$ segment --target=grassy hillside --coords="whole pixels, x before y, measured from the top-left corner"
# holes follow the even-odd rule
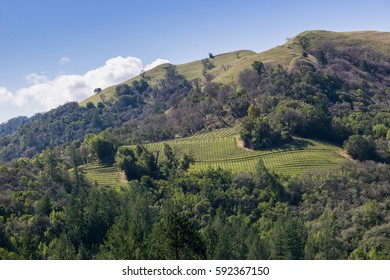
[[[165,143],[169,144],[179,156],[184,153],[193,155],[195,159],[195,164],[191,167],[190,171],[197,171],[209,168],[219,168],[231,170],[235,173],[240,172],[247,172],[254,171],[259,160],[263,160],[267,168],[280,175],[292,176],[301,174],[308,170],[336,168],[339,163],[347,160],[340,155],[342,151],[339,147],[322,142],[306,139],[295,139],[293,143],[272,150],[254,151],[243,148],[238,137],[238,126],[233,128],[221,129],[206,133],[198,134],[191,137],[155,143],[144,144],[146,148],[153,152],[162,151]],[[124,182],[120,175],[119,171],[111,165],[103,165],[93,164],[83,168],[87,177],[91,182],[96,182],[100,185],[117,185]]]
[[[367,31],[349,32],[335,32],[319,30],[315,30],[313,31],[306,31],[299,34],[292,38],[284,44],[250,57],[251,58],[236,65],[224,73],[215,78],[213,82],[228,83],[237,81],[238,75],[242,70],[250,67],[252,62],[256,60],[264,63],[279,64],[288,68],[293,67],[296,61],[300,60],[300,59],[317,63],[316,58],[310,54],[310,50],[312,50],[324,43],[331,43],[337,46],[352,46],[357,45],[361,47],[370,47],[380,51],[390,53],[390,33],[388,32]],[[302,38],[306,38],[308,43],[306,49],[308,52],[308,57],[303,57],[303,49],[299,39]]]
[[[217,55],[210,61],[216,66],[207,72],[212,78],[213,82],[228,84],[233,82],[237,82],[239,74],[242,70],[251,67],[251,63],[256,60],[264,63],[279,64],[291,69],[297,60],[305,60],[313,63],[317,63],[316,58],[310,54],[310,50],[314,49],[326,42],[336,45],[370,47],[382,52],[390,52],[390,32],[367,31],[351,32],[334,32],[319,30],[302,32],[284,44],[263,52],[257,54],[253,51],[243,50]],[[177,66],[178,73],[184,75],[188,81],[197,78],[204,80],[205,78],[202,73],[203,67],[202,60],[191,62]],[[103,90],[100,94],[92,96],[79,103],[84,106],[87,102],[92,102],[95,104],[103,99],[108,100],[112,98],[115,92],[115,85]],[[144,76],[148,78],[151,85],[155,85],[163,77],[165,65],[160,65],[146,72]],[[308,53],[308,57],[303,57],[304,50],[301,43],[300,38],[305,38],[308,42],[305,48]],[[140,75],[123,83],[130,85],[132,81],[141,79]]]
[[[315,169],[334,168],[341,162],[345,160],[340,154],[342,150],[335,146],[321,142],[307,139],[297,139],[291,144],[285,145],[277,149],[257,151],[250,150],[243,148],[238,137],[238,127],[216,130],[212,132],[200,134],[187,138],[156,143],[146,144],[145,147],[152,151],[162,151],[164,143],[166,143],[173,147],[179,154],[182,153],[192,154],[195,158],[195,163],[191,170],[195,171],[210,168],[217,168],[228,169],[237,172],[254,171],[257,163],[262,158],[267,168],[281,175],[298,175],[308,170]]]
[[[121,179],[121,174],[118,169],[114,167],[111,165],[104,165],[96,163],[91,164],[87,165],[81,167],[86,176],[87,179],[91,182],[103,186],[109,185],[110,186],[116,186],[120,185],[124,183],[124,180]]]
[[[209,59],[214,66],[213,68],[207,71],[207,74],[216,77],[227,71],[236,65],[250,59],[251,57],[256,56],[255,52],[248,50],[242,50],[233,52],[217,55],[212,59]],[[176,68],[179,74],[183,75],[188,80],[192,80],[196,78],[203,80],[205,80],[203,73],[203,67],[202,60],[198,60],[186,64],[176,65]],[[162,64],[144,73],[144,75],[150,85],[155,85],[163,78],[165,73],[164,68],[167,64]],[[99,94],[90,97],[79,104],[84,105],[91,101],[95,104],[103,99],[108,100],[112,98],[115,92],[115,85],[105,89]],[[139,75],[123,83],[130,85],[134,80],[140,80],[142,75]]]

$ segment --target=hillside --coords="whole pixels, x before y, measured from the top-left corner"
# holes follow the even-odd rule
[[[235,174],[243,172],[255,172],[259,160],[262,160],[268,169],[278,175],[288,176],[287,177],[300,175],[311,170],[325,170],[338,168],[339,164],[347,160],[341,156],[343,150],[338,147],[330,144],[303,138],[296,139],[290,144],[274,149],[259,151],[250,150],[243,147],[238,135],[239,131],[239,127],[231,127],[233,128],[219,129],[211,132],[198,134],[190,137],[160,142],[145,144],[144,147],[155,154],[163,154],[164,144],[168,144],[174,151],[176,155],[180,157],[184,154],[191,154],[194,158],[194,163],[190,168],[190,172],[197,172],[206,170],[219,168],[232,171]],[[93,183],[97,183],[102,186],[109,185],[114,186],[123,183],[119,170],[113,167],[112,164],[98,164],[94,163],[83,167],[86,177]],[[160,160],[165,160],[161,155]]]
[[[335,32],[320,30],[303,32],[290,39],[284,44],[263,52],[256,54],[255,52],[246,50],[237,51],[225,54],[216,55],[215,58],[210,60],[216,66],[208,72],[212,81],[217,83],[228,84],[238,81],[239,73],[245,69],[249,69],[254,60],[275,65],[280,65],[292,69],[297,62],[303,60],[314,64],[318,64],[317,58],[312,53],[323,44],[347,47],[372,48],[384,53],[390,53],[390,32],[367,31],[345,32]],[[198,78],[204,81],[203,68],[202,60],[192,62],[176,66],[179,74],[184,75],[187,80],[191,80]],[[151,85],[155,85],[163,77],[165,65],[161,65],[144,73]],[[91,97],[79,103],[85,106],[87,102],[92,102],[96,105],[98,101],[102,101],[102,96],[107,99],[111,99],[114,95],[115,91],[115,85],[104,90],[99,94]],[[123,83],[130,85],[133,81],[142,79],[141,74]],[[305,51],[309,54],[307,57],[302,56]]]
[[[335,146],[308,139],[297,139],[290,144],[274,149],[257,151],[245,149],[240,142],[237,127],[216,130],[212,132],[199,134],[191,137],[149,144],[144,145],[146,148],[154,152],[158,151],[162,154],[164,143],[171,146],[179,155],[183,153],[194,155],[195,161],[194,165],[190,170],[197,171],[212,168],[219,168],[230,170],[235,173],[244,172],[254,172],[258,161],[262,160],[267,168],[279,175],[299,175],[309,170],[327,169],[336,168],[344,159],[340,155],[341,149]]]
[[[318,64],[317,58],[311,54],[319,47],[325,43],[329,45],[333,44],[336,46],[358,46],[361,48],[374,48],[385,53],[390,53],[390,33],[388,32],[365,31],[357,32],[334,32],[318,30],[319,31],[306,31],[301,33],[290,39],[284,44],[253,56],[248,60],[236,65],[226,72],[216,77],[215,82],[227,83],[233,81],[237,81],[238,73],[245,69],[250,68],[250,64],[256,60],[266,63],[279,64],[290,69],[300,60],[308,61],[314,64]],[[307,57],[302,56],[304,51],[308,53]]]
[[[307,31],[268,51],[258,54],[248,51],[235,52],[177,66],[169,64],[159,66],[123,84],[112,87],[84,102],[85,107],[73,101],[31,119],[17,118],[0,127],[0,259],[266,259],[390,259],[390,68],[389,33]]]
[[[380,138],[385,138],[390,122],[388,115],[390,78],[390,33],[369,31],[361,32],[350,32],[306,31],[294,37],[283,45],[259,54],[249,51],[240,51],[212,56],[206,59],[176,66],[169,64],[159,66],[118,86],[113,86],[81,103],[85,106],[69,103],[23,122],[14,121],[1,125],[0,148],[0,160],[9,161],[20,156],[32,157],[51,145],[57,146],[76,140],[82,141],[87,134],[95,134],[114,128],[121,138],[115,140],[116,145],[148,141],[152,142],[187,136],[200,132],[235,125],[247,116],[250,105],[262,116],[271,116],[274,128],[280,120],[279,128],[306,138],[316,138],[334,142],[340,145],[352,135],[364,135],[376,141],[377,151],[366,158],[390,161],[386,146]],[[254,71],[253,62],[260,68]],[[304,128],[299,123],[312,126]],[[48,138],[47,131],[52,131]]]
[[[223,54],[215,55],[214,58],[207,60],[213,65],[212,68],[207,70],[207,74],[212,80],[236,65],[251,59],[257,53],[247,50],[240,50]],[[206,78],[203,72],[205,67],[203,61],[205,60],[198,60],[193,62],[177,65],[176,66],[178,74],[182,75],[188,80],[199,79],[204,82]],[[147,71],[143,74],[145,78],[151,86],[158,84],[161,79],[163,79],[165,72],[164,68],[168,65],[164,64]],[[109,100],[114,97],[116,84],[113,86],[105,89],[100,93],[90,97],[79,103],[85,106],[88,102],[92,102],[96,105],[97,103],[102,101],[102,95],[104,100]],[[142,75],[139,75],[123,83],[124,84],[130,85],[133,81],[142,79]]]

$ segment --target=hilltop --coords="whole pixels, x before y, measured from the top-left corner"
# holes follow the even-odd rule
[[[212,58],[209,57],[204,59],[178,65],[176,67],[178,74],[183,75],[188,80],[198,79],[203,82],[205,82],[207,76],[211,81],[236,65],[246,61],[252,61],[250,57],[256,56],[255,52],[247,50],[241,50],[217,55]],[[145,78],[151,86],[158,84],[160,80],[164,78],[165,72],[165,68],[169,64],[162,64],[131,79],[122,83],[123,84],[131,85],[132,81],[138,81],[145,77]],[[89,102],[93,102],[95,104],[103,99],[109,100],[115,96],[115,85],[110,87],[105,89],[100,93],[90,97],[80,103],[81,105],[85,105]]]
[[[344,32],[335,32],[320,30],[302,32],[289,40],[284,44],[260,53],[248,50],[243,50],[222,54],[216,55],[214,59],[205,58],[205,59],[179,65],[176,66],[178,74],[182,75],[188,80],[199,79],[205,82],[204,67],[203,60],[209,60],[215,67],[207,71],[210,81],[225,84],[229,84],[238,81],[239,73],[245,69],[249,69],[254,61],[260,61],[267,64],[279,65],[292,69],[299,61],[305,61],[317,65],[319,64],[318,58],[314,55],[318,50],[318,48],[324,45],[333,45],[336,47],[357,47],[361,49],[370,48],[382,53],[390,53],[390,32],[366,31]],[[134,81],[139,81],[145,76],[151,85],[155,85],[164,77],[164,68],[168,65],[164,64],[156,67],[123,83],[129,85]],[[89,102],[96,104],[103,99],[108,99],[115,98],[115,85],[105,89],[100,93],[90,97],[79,103],[84,106]],[[303,55],[306,51],[307,56]]]

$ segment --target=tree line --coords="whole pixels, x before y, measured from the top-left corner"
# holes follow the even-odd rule
[[[66,152],[50,148],[32,159],[22,158],[0,166],[0,259],[386,259],[390,258],[388,215],[387,206],[389,202],[389,165],[372,162],[344,162],[337,171],[313,171],[291,179],[286,182],[268,170],[260,160],[255,172],[234,174],[223,169],[211,169],[191,174],[181,167],[182,159],[172,157],[167,146],[164,161],[156,167],[150,162],[151,153],[144,148],[138,147],[131,151],[118,150],[117,167],[126,171],[127,166],[123,164],[123,156],[129,156],[140,169],[130,173],[129,182],[126,186],[109,186],[99,187],[87,181],[77,163],[77,147],[70,147]],[[175,162],[179,163],[176,170]]]

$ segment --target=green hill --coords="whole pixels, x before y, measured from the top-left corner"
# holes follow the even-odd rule
[[[207,70],[207,74],[214,78],[220,75],[236,65],[251,59],[251,57],[257,56],[255,52],[247,50],[242,50],[238,51],[216,55],[208,61],[213,65],[211,69]],[[176,65],[176,68],[179,74],[183,75],[188,80],[192,80],[197,78],[203,81],[205,80],[205,76],[203,74],[204,65],[200,59],[186,64]],[[165,71],[164,70],[167,64],[163,64],[143,73],[149,84],[153,86],[159,82],[164,76]],[[79,103],[82,105],[92,102],[96,105],[99,101],[106,100],[110,100],[114,96],[116,84],[110,87],[105,89],[100,93],[91,97]],[[130,85],[135,80],[139,80],[143,77],[139,75],[123,83]]]
[[[256,166],[259,160],[263,160],[266,167],[277,174],[282,175],[291,176],[298,175],[310,170],[337,168],[338,164],[346,160],[342,155],[342,149],[334,145],[309,139],[297,138],[290,144],[275,149],[254,151],[243,148],[238,135],[238,127],[231,127],[233,128],[220,129],[205,133],[198,134],[190,137],[148,144],[144,145],[147,149],[155,153],[159,151],[161,155],[165,144],[169,144],[179,156],[184,153],[193,155],[195,159],[195,163],[189,170],[194,171],[204,170],[208,168],[220,168],[230,170],[234,173],[255,171]],[[116,185],[121,182],[119,171],[112,166],[93,164],[83,169],[89,181],[96,182],[100,185]]]
[[[316,64],[318,63],[316,57],[310,53],[322,44],[327,43],[337,46],[358,46],[362,48],[370,47],[382,52],[390,53],[390,32],[367,31],[345,32],[335,32],[320,30],[302,32],[289,40],[284,44],[263,52],[258,53],[248,50],[243,50],[217,55],[210,61],[215,67],[207,71],[213,82],[227,84],[237,81],[240,72],[245,69],[250,68],[253,61],[262,61],[263,63],[278,64],[291,69],[295,65],[297,61],[302,60]],[[204,80],[202,59],[193,62],[176,65],[178,73],[184,76],[188,80],[192,80],[196,78]],[[100,101],[105,100],[109,100],[114,97],[115,89],[116,84],[105,89],[99,94],[90,97],[79,103],[85,106],[88,102],[92,102],[96,105]],[[150,85],[154,85],[160,81],[163,77],[165,64],[156,67],[144,73]],[[124,84],[130,84],[135,80],[141,80],[141,74],[123,83]],[[304,58],[304,52],[308,54]]]
[[[97,134],[110,129],[124,129],[123,143],[136,142],[153,142],[196,133],[233,125],[245,116],[250,105],[262,106],[263,114],[279,114],[284,102],[294,100],[304,104],[299,108],[288,108],[300,114],[305,114],[303,107],[322,111],[323,116],[328,114],[327,118],[318,115],[315,127],[320,120],[329,119],[326,138],[322,135],[292,133],[310,138],[321,138],[341,144],[353,134],[373,135],[374,126],[390,127],[387,115],[389,99],[390,33],[369,31],[350,32],[306,31],[289,40],[284,44],[258,54],[252,51],[238,51],[175,66],[179,74],[169,78],[169,85],[160,82],[162,78],[167,81],[166,65],[160,65],[124,83],[130,84],[143,77],[150,86],[132,89],[128,92],[115,95],[115,85],[83,101],[82,105],[110,100],[119,102],[107,102],[98,108],[91,106],[78,106],[76,102],[63,105],[46,113],[36,115],[26,123],[14,122],[11,130],[6,124],[3,135],[0,139],[0,161],[10,161],[23,155],[29,157],[41,152],[50,145],[59,145],[76,140],[82,141],[87,134]],[[253,75],[244,75],[239,79],[242,70],[251,68],[252,61],[261,61],[266,64],[264,75],[260,78]],[[194,79],[202,80],[198,87],[190,82]],[[326,63],[321,62],[321,53],[327,59]],[[386,158],[386,148],[379,155]],[[313,114],[306,114],[306,119],[312,119]],[[285,66],[282,71],[274,64]],[[214,83],[206,83],[206,78]],[[47,138],[47,131],[51,132]],[[182,74],[187,80],[182,79]]]
[[[315,30],[313,31],[306,31],[299,34],[289,40],[284,44],[250,57],[251,58],[236,65],[224,73],[215,78],[213,82],[228,83],[233,81],[237,81],[238,74],[243,70],[250,67],[251,63],[256,60],[261,61],[264,63],[279,64],[291,69],[297,61],[304,60],[316,64],[318,63],[316,58],[312,55],[310,53],[324,43],[331,44],[335,46],[357,46],[363,48],[370,47],[382,52],[389,53],[390,51],[390,33],[388,32],[367,31],[345,32],[335,32],[320,30]],[[307,57],[302,56],[304,51],[308,53]],[[302,46],[302,42],[304,42],[304,46]]]
[[[104,104],[81,106],[75,101],[29,119],[17,119],[0,128],[4,132],[0,138],[0,259],[368,259],[390,259],[390,184],[390,33],[376,32],[358,32],[340,33],[321,31],[303,32],[282,45],[260,54],[247,51],[235,52],[177,66],[162,65],[143,74],[143,82],[126,81],[132,86],[121,86],[116,93],[112,87],[84,102],[105,100]],[[180,229],[181,246],[174,248],[176,229]]]
[[[168,144],[176,150],[178,154],[183,153],[192,154],[195,158],[195,163],[191,170],[195,171],[210,168],[218,168],[227,169],[235,172],[243,172],[254,171],[258,161],[263,160],[267,168],[276,173],[282,175],[298,175],[309,170],[335,168],[341,162],[345,160],[340,154],[342,150],[336,146],[313,140],[299,138],[294,140],[293,143],[274,149],[268,150],[253,150],[245,149],[238,138],[238,127],[232,127],[234,128],[220,129],[207,133],[198,134],[191,137],[155,143],[147,144],[144,146],[148,149],[155,152],[163,150],[164,143]]]

